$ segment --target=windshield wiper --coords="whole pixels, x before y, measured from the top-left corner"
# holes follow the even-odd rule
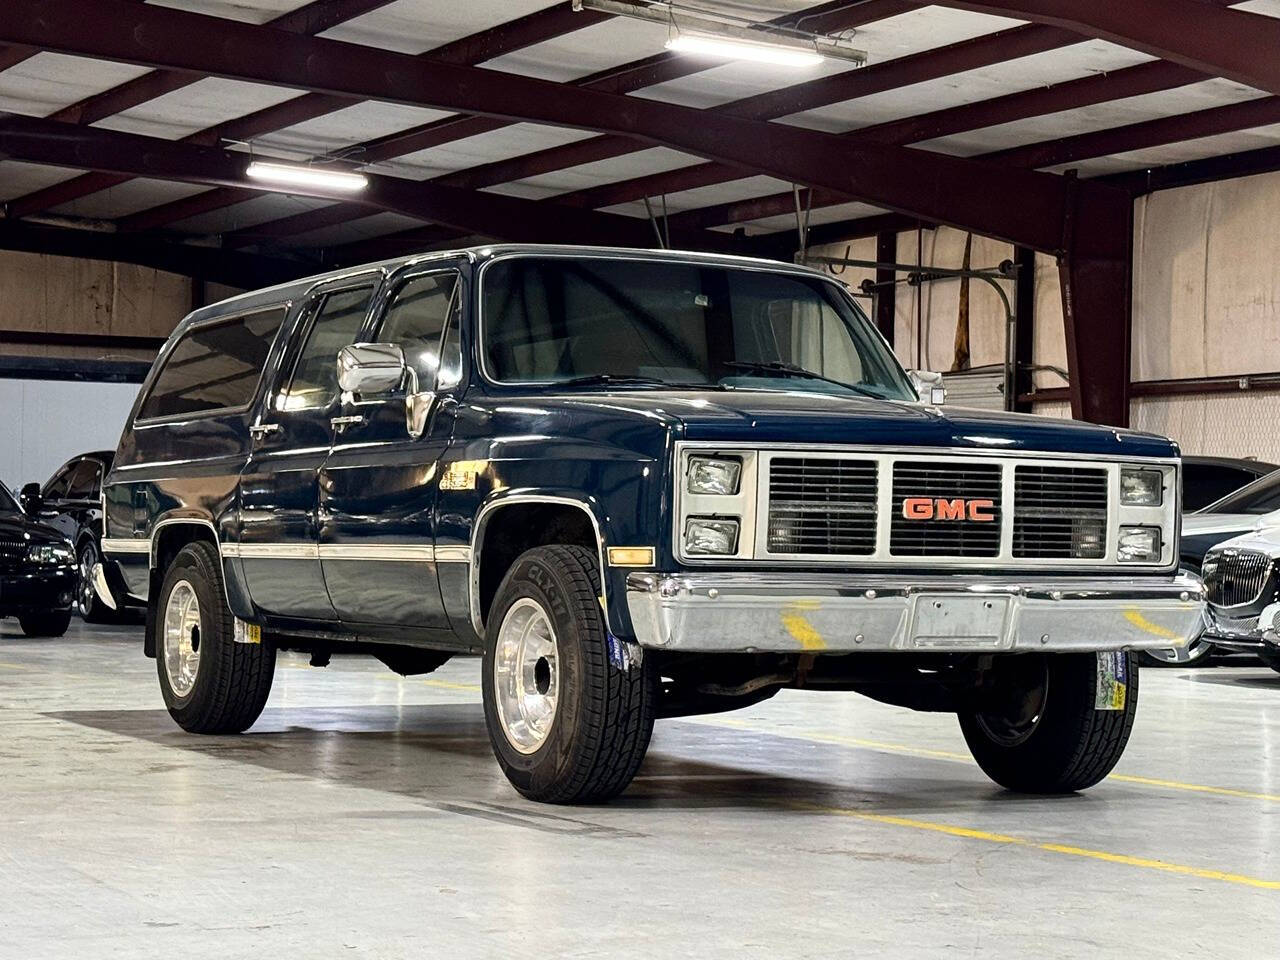
[[[822,375],[795,364],[779,361],[752,361],[731,360],[722,362],[724,367],[777,374],[825,382],[848,389],[861,395],[875,399],[885,399],[882,396],[860,385],[849,383]]]
[[[667,387],[671,386],[668,382],[657,378],[649,377],[601,373],[576,377],[567,380],[551,381],[548,386],[568,387],[604,385],[633,385]]]

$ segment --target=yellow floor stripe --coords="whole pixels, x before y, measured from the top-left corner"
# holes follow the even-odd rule
[[[22,665],[5,662],[0,662],[0,668],[4,668],[18,670],[26,670],[30,668]]]
[[[480,692],[482,688],[478,685],[459,683],[435,679],[429,679],[422,682],[427,685],[444,689],[457,690],[471,692]]]
[[[715,717],[700,721],[712,725],[723,726],[796,739],[876,750],[898,754],[941,759],[973,765],[971,755],[950,751],[938,750],[810,731],[765,729],[751,722],[725,717]],[[1137,785],[1276,803],[1280,803],[1280,794],[1274,794],[1183,782],[1172,780],[1113,773],[1106,779]]]
[[[866,813],[843,808],[812,806],[797,803],[796,808],[822,814],[840,816],[880,824],[934,832],[956,837],[1039,850],[1046,852],[1107,862],[1111,863],[1267,890],[1280,890],[1280,881],[1270,880],[1228,872],[1068,845],[1035,841],[1030,839],[958,826],[895,816]]]

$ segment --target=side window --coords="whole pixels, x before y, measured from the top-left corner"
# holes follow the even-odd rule
[[[398,289],[388,305],[377,339],[381,342],[397,343],[403,347],[407,363],[416,371],[420,390],[433,390],[439,382],[443,386],[455,385],[461,373],[461,347],[457,328],[461,311],[461,286],[459,274],[454,270],[412,277]],[[450,334],[442,354],[442,343],[447,326]]]
[[[326,408],[338,397],[337,356],[341,349],[353,342],[363,322],[374,288],[370,286],[328,293],[314,309],[313,319],[306,341],[296,361],[290,383],[277,400],[277,408],[284,411],[304,409]]]
[[[138,420],[202,413],[245,406],[252,400],[274,340],[286,313],[284,306],[201,325],[187,332],[171,352],[139,411]]]
[[[67,499],[84,500],[93,499],[96,495],[99,470],[98,464],[94,460],[86,459],[80,461],[71,477],[66,495]]]
[[[47,485],[44,489],[42,495],[44,499],[60,499],[66,497],[70,480],[76,468],[77,464],[73,462],[61,470]]]

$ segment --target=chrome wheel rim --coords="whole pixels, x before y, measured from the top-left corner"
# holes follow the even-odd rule
[[[977,713],[975,719],[984,734],[992,741],[1006,747],[1017,746],[1027,741],[1036,730],[1044,715],[1048,700],[1049,686],[1049,677],[1046,665],[1043,669],[1043,680],[1034,686],[1013,689],[996,710]]]
[[[193,587],[188,581],[182,580],[175,584],[169,595],[165,610],[163,629],[163,650],[165,671],[171,689],[177,697],[184,698],[190,694],[195,684],[200,663],[201,631],[199,602]]]
[[[1150,650],[1146,651],[1149,656],[1162,663],[1172,665],[1181,664],[1185,665],[1197,663],[1207,657],[1212,649],[1212,643],[1202,638],[1198,638],[1183,649],[1171,649]]]
[[[80,556],[77,602],[78,612],[82,618],[87,618],[91,612],[94,598],[93,569],[96,559],[95,552],[92,546],[86,545]]]
[[[540,604],[529,598],[521,598],[508,609],[499,630],[494,653],[493,683],[498,718],[508,743],[521,754],[531,754],[539,749],[547,739],[556,718],[560,680],[557,640],[548,615]]]

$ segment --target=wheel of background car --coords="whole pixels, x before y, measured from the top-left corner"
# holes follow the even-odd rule
[[[72,612],[68,611],[42,611],[23,614],[18,617],[24,635],[34,638],[41,637],[60,637],[65,634],[69,626]]]
[[[1193,667],[1207,665],[1214,650],[1213,644],[1201,636],[1182,649],[1154,650],[1140,651],[1139,660],[1142,666],[1151,667]]]
[[[1265,652],[1260,654],[1260,658],[1273,670],[1280,673],[1280,653],[1275,653]]]
[[[974,758],[991,779],[1010,790],[1044,794],[1073,792],[1095,785],[1113,769],[1127,744],[1137,707],[1138,671],[1134,655],[1082,653],[1016,657],[998,660],[980,698],[959,716],[960,726]],[[1113,699],[1102,704],[1104,685],[1099,681],[1101,669],[1109,670],[1106,687]]]
[[[656,702],[655,674],[649,662],[614,661],[600,603],[598,557],[578,546],[551,546],[533,549],[518,557],[499,587],[488,620],[482,682],[485,717],[491,743],[502,770],[517,791],[530,799],[555,803],[586,803],[606,800],[626,789],[642,762],[652,731]]]
[[[100,600],[94,587],[92,573],[98,561],[98,551],[92,540],[85,540],[81,545],[78,552],[78,565],[79,577],[76,596],[76,612],[88,623],[100,623],[108,620],[110,611]]]
[[[226,604],[218,552],[211,543],[201,541],[184,546],[169,566],[160,591],[155,620],[158,675],[166,706],[174,720],[187,732],[214,734],[240,733],[250,727],[260,715],[270,691],[275,665],[275,649],[269,643],[242,644],[234,641],[234,618]]]

